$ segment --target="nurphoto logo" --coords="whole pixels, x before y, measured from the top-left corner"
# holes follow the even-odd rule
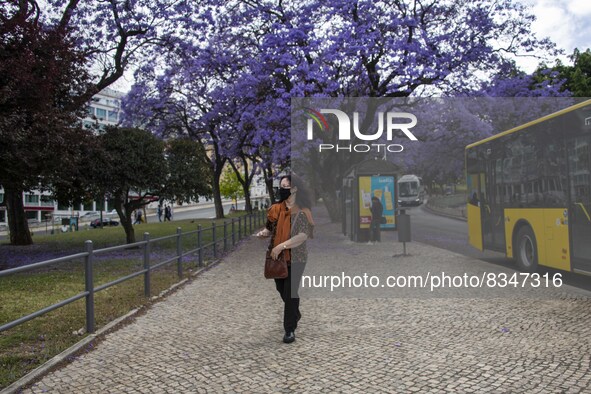
[[[377,141],[382,138],[385,132],[387,142],[392,141],[395,135],[399,135],[401,133],[411,141],[418,141],[417,137],[409,130],[413,127],[417,125],[417,117],[413,114],[405,112],[377,112],[378,127],[373,133],[362,132],[359,127],[360,121],[360,117],[358,112],[353,112],[353,119],[352,123],[348,114],[343,111],[336,109],[324,109],[316,110],[306,107],[304,111],[307,117],[307,138],[309,141],[314,139],[314,126],[322,132],[331,132],[330,126],[324,114],[335,116],[338,124],[338,140],[343,142],[351,141],[352,137],[351,131],[353,131],[354,137],[360,140],[368,142]],[[399,144],[373,143],[338,145],[325,143],[321,143],[318,147],[319,152],[328,151],[333,150],[337,152],[342,151],[365,153],[374,150],[378,152],[386,151],[395,153],[403,151],[403,146]]]

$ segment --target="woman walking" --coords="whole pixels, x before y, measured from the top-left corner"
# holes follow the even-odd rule
[[[285,332],[283,343],[290,343],[295,341],[295,331],[301,318],[298,290],[307,259],[307,253],[306,240],[313,237],[313,228],[314,224],[310,210],[312,201],[302,181],[296,175],[286,175],[280,179],[279,201],[269,208],[268,213],[266,228],[257,234],[261,236],[272,236],[270,241],[272,246],[271,257],[276,259],[280,253],[285,253],[285,257],[288,262],[288,276],[284,279],[275,279],[276,288],[284,303],[284,309],[283,324]]]

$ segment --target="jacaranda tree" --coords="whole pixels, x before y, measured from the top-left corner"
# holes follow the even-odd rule
[[[400,98],[434,94],[443,95],[465,94],[479,88],[482,80],[490,77],[510,63],[512,54],[530,54],[537,50],[553,54],[553,46],[548,40],[535,38],[531,32],[532,17],[525,7],[516,2],[483,0],[474,2],[456,1],[446,2],[337,0],[329,2],[265,2],[249,1],[233,8],[241,16],[236,18],[245,27],[236,30],[249,42],[256,43],[256,51],[250,66],[251,74],[260,81],[269,81],[271,95],[280,95],[271,99],[278,107],[289,97],[322,97],[359,96]],[[359,161],[361,155],[332,152],[321,156],[310,162],[308,172],[319,174],[315,188],[321,193],[333,220],[339,219],[336,192],[341,184],[341,177],[349,167]]]
[[[328,97],[361,96],[393,98],[418,96],[467,94],[480,88],[482,82],[508,66],[514,54],[554,53],[554,45],[547,40],[537,38],[530,32],[533,18],[522,4],[511,1],[478,0],[471,2],[456,0],[444,2],[346,0],[324,1],[277,1],[239,0],[219,2],[209,1],[211,9],[200,40],[188,35],[171,51],[163,53],[158,66],[139,77],[135,92],[136,102],[152,100],[145,110],[145,116],[169,132],[191,133],[210,150],[213,171],[222,171],[220,165],[243,154],[254,158],[262,170],[290,161],[290,98],[295,97]],[[361,155],[332,152],[307,161],[309,167],[300,169],[315,179],[313,187],[322,196],[333,219],[339,218],[336,194],[345,171],[361,159]],[[214,194],[219,177],[214,177]]]

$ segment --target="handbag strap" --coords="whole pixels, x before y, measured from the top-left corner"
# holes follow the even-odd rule
[[[290,233],[290,237],[294,236],[293,235],[293,231],[295,227],[297,220],[302,212],[301,209],[296,215],[291,225]],[[268,249],[268,250],[272,250],[273,249],[274,237],[275,239],[277,225],[275,223],[274,231],[273,235],[272,235]]]

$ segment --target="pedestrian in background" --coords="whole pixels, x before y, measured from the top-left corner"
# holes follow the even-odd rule
[[[157,214],[159,222],[162,222],[162,205],[159,204],[157,208]]]
[[[381,228],[383,211],[383,207],[379,199],[376,196],[372,197],[371,213],[372,215],[370,229],[371,232],[370,237],[370,242],[374,243],[381,242]]]
[[[136,212],[136,219],[134,223],[134,224],[138,224],[142,223],[142,213],[141,209],[137,209]]]

